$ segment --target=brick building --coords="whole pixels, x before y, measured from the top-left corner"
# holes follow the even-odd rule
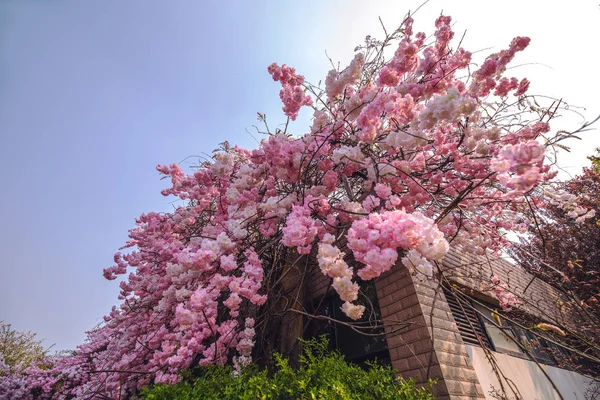
[[[363,336],[350,326],[337,324],[326,318],[308,325],[309,334],[328,334],[331,342],[351,360],[359,362],[377,357],[380,361],[389,363],[405,378],[416,378],[419,383],[426,382],[428,378],[438,379],[434,389],[437,398],[444,399],[583,399],[586,391],[594,382],[591,378],[564,368],[557,354],[565,354],[560,347],[520,327],[495,313],[498,303],[489,291],[491,275],[498,276],[521,300],[520,311],[539,321],[564,321],[576,323],[579,316],[561,311],[561,294],[546,283],[534,277],[507,261],[498,258],[475,256],[454,248],[449,252],[442,263],[444,282],[427,280],[421,281],[400,264],[380,277],[374,284],[362,289],[373,303],[376,315],[370,318],[382,320],[386,330],[379,335]],[[316,270],[308,288],[313,313],[344,320],[339,309],[339,299],[332,295],[329,280]],[[548,353],[551,347],[557,351]]]

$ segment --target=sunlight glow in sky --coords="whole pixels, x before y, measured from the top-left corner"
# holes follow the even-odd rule
[[[112,254],[127,241],[127,231],[142,212],[169,210],[172,201],[159,193],[168,184],[160,180],[155,165],[182,161],[190,156],[207,156],[224,140],[246,147],[256,147],[253,133],[257,110],[266,114],[272,126],[285,122],[278,97],[279,85],[271,80],[265,68],[274,61],[293,66],[315,84],[331,69],[327,56],[345,67],[366,35],[383,36],[378,16],[390,30],[397,28],[407,11],[416,9],[422,1],[369,1],[346,0],[287,2],[278,1],[104,0],[0,0],[0,168],[4,173],[0,202],[0,251],[4,256],[0,265],[0,318],[16,328],[35,331],[57,350],[74,348],[117,302],[118,284],[104,280],[101,270],[112,264]],[[599,56],[592,46],[600,36],[600,8],[597,1],[558,2],[511,0],[501,1],[431,0],[415,16],[415,28],[432,34],[434,20],[442,10],[453,17],[458,39],[466,29],[463,45],[468,51],[482,50],[482,56],[506,47],[515,35],[531,36],[531,46],[514,60],[514,75],[531,79],[530,93],[565,99],[580,115],[568,113],[552,128],[572,130],[600,114],[600,81],[596,77]],[[571,174],[577,173],[600,142],[599,131],[590,131],[560,163]],[[308,127],[310,115],[306,112],[291,127],[292,132],[303,133]],[[197,157],[182,162],[190,166]]]

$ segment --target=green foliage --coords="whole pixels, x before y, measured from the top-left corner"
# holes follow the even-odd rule
[[[0,358],[13,372],[22,370],[27,367],[33,362],[38,362],[44,359],[47,354],[47,351],[42,344],[42,341],[36,339],[36,333],[29,331],[21,331],[11,328],[11,325],[0,321]]]
[[[242,368],[237,374],[231,366],[214,366],[201,368],[201,377],[175,385],[158,385],[145,389],[142,393],[142,398],[148,400],[168,400],[172,399],[191,400],[201,399],[238,400],[285,400],[300,399],[315,400],[319,399],[336,400],[385,400],[389,399],[406,400],[418,400],[433,399],[429,388],[417,388],[413,380],[405,381],[397,378],[391,368],[371,363],[366,370],[345,361],[340,352],[327,352],[327,342],[323,340],[304,341],[304,352],[300,359],[300,366],[297,370],[290,366],[288,360],[277,354],[273,355],[275,367],[272,374],[253,365]]]
[[[600,172],[600,148],[597,148],[596,150],[596,154],[591,156],[586,157],[591,161],[591,169],[592,169],[597,172]]]

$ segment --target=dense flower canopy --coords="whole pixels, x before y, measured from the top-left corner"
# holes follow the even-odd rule
[[[151,382],[176,382],[181,369],[196,365],[249,362],[260,323],[264,325],[264,309],[285,282],[286,264],[308,273],[312,264],[297,261],[304,258],[314,260],[344,303],[341,310],[352,319],[361,319],[365,307],[357,301],[361,281],[374,279],[391,268],[407,268],[423,280],[436,276],[436,262],[442,259],[452,243],[476,253],[501,250],[507,230],[526,230],[525,218],[531,203],[538,204],[534,189],[554,177],[545,161],[550,119],[557,110],[529,106],[527,92],[529,80],[506,76],[508,63],[530,43],[528,37],[516,37],[505,50],[489,55],[480,66],[472,64],[471,53],[462,48],[451,50],[451,17],[439,16],[433,37],[413,32],[412,18],[407,17],[400,28],[380,42],[369,37],[346,69],[329,71],[324,89],[308,84],[291,66],[272,64],[267,70],[280,85],[284,114],[293,121],[302,107],[311,107],[315,114],[309,131],[296,137],[283,130],[270,131],[264,117],[266,136],[257,149],[249,150],[225,144],[192,173],[186,174],[179,165],[159,165],[157,171],[171,178],[171,186],[162,193],[183,200],[169,213],[150,212],[139,217],[122,252],[115,254],[115,264],[103,273],[108,280],[121,276],[120,306],[112,308],[103,325],[89,333],[88,342],[78,347],[75,355],[47,361],[44,368],[32,366],[22,378],[21,395],[93,398],[117,398]],[[386,59],[388,49],[396,50]]]

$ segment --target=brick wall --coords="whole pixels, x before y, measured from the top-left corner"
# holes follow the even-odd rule
[[[419,282],[400,264],[381,277],[376,284],[382,316],[386,330],[386,337],[393,367],[406,379],[415,377],[419,383],[424,383],[430,378],[439,380],[433,389],[438,399],[481,399],[485,398],[461,337],[443,293],[434,282]],[[403,329],[403,323],[410,324]]]

